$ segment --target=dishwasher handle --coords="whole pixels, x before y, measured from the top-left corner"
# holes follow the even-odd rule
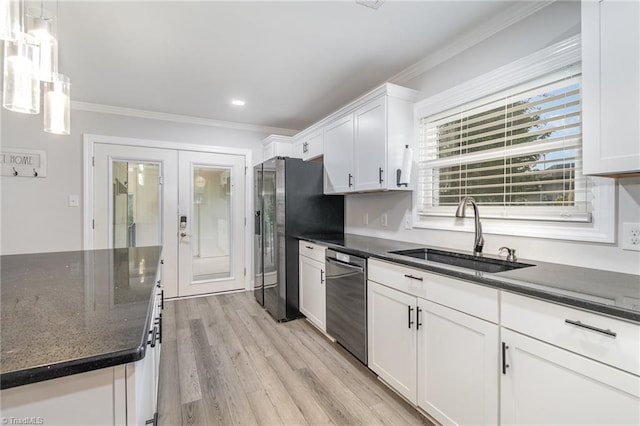
[[[341,261],[333,258],[327,257],[326,256],[326,261],[332,263],[336,264],[342,267],[348,268],[356,270],[360,272],[364,272],[364,268],[360,266],[347,263]]]

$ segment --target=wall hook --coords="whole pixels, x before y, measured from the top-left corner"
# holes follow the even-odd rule
[[[38,176],[38,173],[36,169],[34,167],[33,172],[33,176],[36,177]]]
[[[16,167],[12,167],[13,171],[13,176],[18,176],[18,171],[14,168]]]

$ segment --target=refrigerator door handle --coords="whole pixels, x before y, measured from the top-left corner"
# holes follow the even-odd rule
[[[261,223],[262,225],[261,216],[261,211],[256,211],[255,216],[254,231],[255,235],[261,235]]]

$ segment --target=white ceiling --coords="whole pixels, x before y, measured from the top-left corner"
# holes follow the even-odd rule
[[[60,71],[71,77],[73,99],[78,101],[249,124],[301,130],[489,19],[509,5],[503,1],[433,1],[413,2],[389,1],[376,10],[359,5],[355,1],[239,2],[144,1],[140,2],[88,1],[74,2],[60,0],[58,34],[60,48]],[[235,97],[246,99],[247,105],[241,108],[232,106],[229,101]]]

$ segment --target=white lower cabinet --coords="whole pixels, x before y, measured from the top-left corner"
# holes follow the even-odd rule
[[[305,315],[310,322],[323,331],[326,331],[326,304],[325,267],[325,255],[326,247],[300,240],[299,247],[299,309],[301,313]]]
[[[499,406],[499,326],[452,309],[418,298],[419,315],[418,350],[418,397],[417,404],[442,424],[477,425],[498,425]]]
[[[300,310],[308,319],[322,330],[326,332],[326,295],[324,279],[325,269],[325,265],[318,261],[302,256],[300,256]]]
[[[417,377],[416,373],[417,363],[417,338],[415,320],[415,313],[417,298],[397,290],[369,281],[367,292],[368,340],[368,366],[384,381],[407,399],[415,404],[417,396]]]
[[[481,287],[479,296],[477,287],[462,281],[448,282],[448,278],[398,265],[393,265],[371,259],[369,263],[369,277],[382,282],[368,281],[368,366],[385,382],[410,402],[418,406],[442,424],[483,425],[499,424],[499,325],[459,311],[459,306],[466,306],[477,297],[482,302],[474,309],[484,316],[493,318],[498,306],[497,291]],[[450,302],[458,309],[441,305]],[[435,302],[424,298],[434,297]]]
[[[640,381],[639,377],[571,352],[503,328],[502,337],[505,347],[504,372],[501,376],[501,423],[506,425],[525,424],[529,425],[560,424],[589,425],[640,425]]]

